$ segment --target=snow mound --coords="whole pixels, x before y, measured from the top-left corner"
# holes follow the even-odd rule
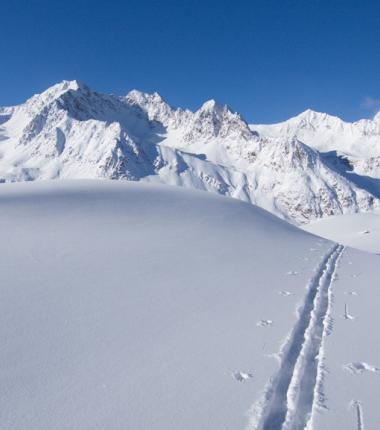
[[[1,302],[0,328],[2,383],[0,389],[2,408],[0,427],[10,429],[74,428],[89,429],[143,429],[246,428],[246,414],[276,367],[276,363],[261,351],[275,351],[293,324],[295,304],[303,296],[308,274],[320,257],[315,253],[309,263],[304,265],[301,258],[310,247],[322,242],[321,253],[331,245],[297,229],[256,207],[235,200],[173,187],[109,181],[42,181],[2,186],[0,221],[3,250],[0,262]],[[274,322],[268,331],[256,325],[266,308]],[[283,275],[290,269],[302,270],[306,273],[290,280]],[[293,289],[294,300],[278,295],[283,288]],[[236,384],[236,379],[246,379],[255,374],[252,384]],[[248,372],[238,373],[236,369],[252,369]]]
[[[360,400],[366,425],[374,429],[379,420],[376,394],[379,388],[378,369],[370,363],[380,364],[380,349],[368,333],[379,326],[378,256],[347,249],[305,232],[252,205],[216,195],[154,184],[114,181],[79,181],[44,181],[2,185],[0,200],[0,230],[3,248],[0,263],[1,304],[0,323],[1,414],[0,427],[10,429],[143,429],[166,430],[220,429],[273,428],[286,421],[292,429],[297,422],[311,422],[316,430],[354,426],[356,417],[346,411],[353,400]],[[355,319],[342,318],[343,312],[355,315]]]

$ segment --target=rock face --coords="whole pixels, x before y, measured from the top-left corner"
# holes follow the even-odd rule
[[[360,121],[350,125],[337,118],[309,111],[284,123],[270,126],[249,126],[239,114],[213,100],[208,101],[196,112],[171,108],[158,93],[148,94],[134,90],[124,97],[96,93],[78,81],[64,81],[33,97],[20,106],[0,109],[0,182],[63,178],[107,178],[125,180],[158,182],[215,192],[253,203],[295,223],[305,223],[312,219],[340,213],[364,211],[380,205],[375,184],[362,176],[371,172],[380,172],[380,120]],[[363,148],[362,136],[368,137],[368,148]]]

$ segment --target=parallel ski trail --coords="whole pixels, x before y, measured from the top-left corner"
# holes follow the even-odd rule
[[[297,322],[287,344],[283,350],[280,368],[267,394],[268,401],[265,407],[259,428],[263,430],[279,430],[283,429],[292,430],[305,429],[310,419],[318,384],[318,374],[320,355],[325,324],[330,303],[330,296],[329,292],[337,262],[343,250],[342,246],[336,245],[323,259],[316,273],[309,283],[309,288]]]

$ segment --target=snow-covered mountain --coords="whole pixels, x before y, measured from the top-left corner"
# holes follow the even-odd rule
[[[20,106],[0,109],[0,180],[4,182],[64,178],[106,178],[165,183],[215,192],[257,204],[286,219],[299,223],[330,215],[363,211],[379,206],[379,201],[370,188],[363,185],[358,178],[348,177],[341,167],[319,152],[320,148],[302,139],[303,135],[291,132],[270,133],[261,126],[251,128],[240,115],[212,100],[207,102],[196,112],[172,108],[157,93],[149,94],[133,91],[124,97],[97,93],[78,81],[64,81],[33,97]],[[376,121],[366,128],[376,128]],[[376,147],[375,137],[371,146]]]
[[[346,122],[337,117],[323,113],[307,110],[299,115],[286,121],[277,124],[251,125],[251,129],[269,138],[275,138],[280,137],[288,139],[295,138],[322,153],[326,161],[334,165],[348,178],[379,197],[380,193],[380,171],[380,112],[377,113],[373,119],[363,119],[352,123]]]
[[[281,123],[260,125],[252,123],[251,128],[263,135],[270,137],[296,137],[306,144],[322,152],[326,152],[334,150],[356,157],[376,157],[380,156],[380,112],[375,116],[373,120],[363,119],[352,123],[346,122],[337,117],[329,115],[325,113],[320,113],[309,109],[297,116]]]

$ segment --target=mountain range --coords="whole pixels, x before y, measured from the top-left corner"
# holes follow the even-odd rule
[[[373,119],[347,123],[336,117],[308,110],[296,117],[282,123],[270,125],[248,124],[240,114],[212,100],[206,102],[196,111],[171,107],[158,93],[148,94],[134,90],[125,96],[102,94],[77,81],[63,81],[17,106],[0,108],[0,182],[30,181],[45,179],[95,179],[104,178],[122,180],[156,182],[215,192],[255,204],[295,224],[303,224],[318,218],[345,213],[364,212],[380,206],[380,112]]]

